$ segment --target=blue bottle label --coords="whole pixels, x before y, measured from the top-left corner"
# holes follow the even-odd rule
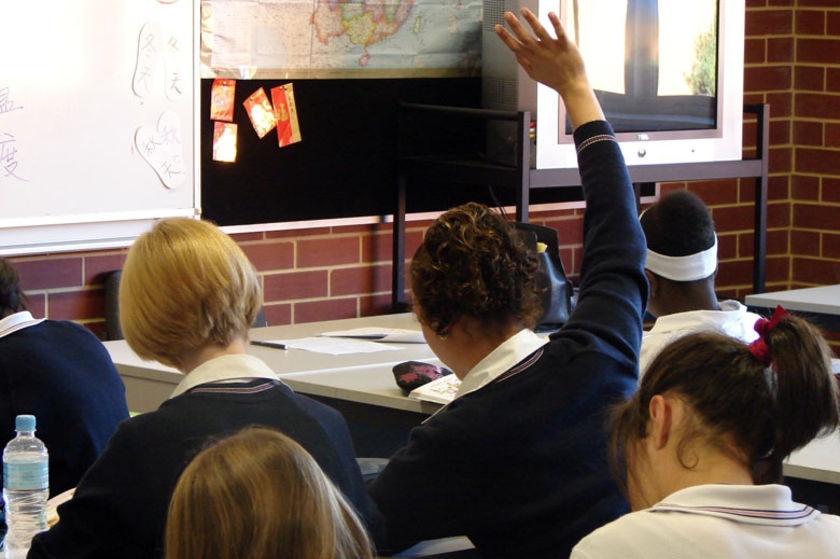
[[[49,488],[48,475],[48,462],[30,462],[26,463],[14,463],[12,464],[4,463],[3,468],[3,476],[5,489],[17,490],[44,489]]]

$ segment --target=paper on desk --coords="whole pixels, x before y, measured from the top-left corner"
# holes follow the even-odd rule
[[[320,336],[342,338],[368,339],[386,343],[426,343],[421,331],[417,330],[392,328],[370,327],[362,327],[354,329],[321,333]]]
[[[391,345],[379,343],[375,341],[345,338],[319,337],[307,337],[294,339],[272,340],[270,341],[285,345],[287,349],[300,349],[309,351],[334,355],[338,355],[360,353],[370,353],[380,351],[398,350],[399,348]]]

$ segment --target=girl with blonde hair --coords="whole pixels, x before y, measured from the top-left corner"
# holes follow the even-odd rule
[[[250,427],[201,451],[184,470],[173,493],[166,529],[166,559],[202,559],[208,557],[239,557],[245,559],[273,559],[281,557],[300,559],[370,559],[374,554],[364,528],[352,507],[324,474],[312,457],[295,441],[275,430],[259,427]]]

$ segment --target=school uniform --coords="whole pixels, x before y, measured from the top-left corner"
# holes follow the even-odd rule
[[[36,416],[36,436],[44,442],[50,455],[49,466],[50,495],[55,495],[76,486],[81,477],[103,450],[121,421],[128,418],[124,385],[105,347],[88,329],[73,322],[36,319],[26,310],[0,319],[0,449],[15,435],[15,417],[23,413]]]
[[[103,453],[80,483],[73,498],[58,509],[60,520],[54,527],[34,538],[28,558],[95,558],[148,559],[162,556],[164,528],[169,501],[178,478],[192,457],[214,439],[253,425],[275,428],[293,438],[305,448],[366,520],[371,519],[367,496],[346,423],[338,411],[291,391],[261,360],[248,354],[222,356],[204,363],[185,376],[170,399],[163,403],[158,410],[140,415],[122,423]]]
[[[408,444],[396,453],[368,489],[386,519],[390,547],[396,551],[422,540],[466,534],[484,558],[564,558],[583,536],[627,511],[627,504],[612,478],[607,463],[607,411],[610,405],[630,397],[637,385],[637,359],[642,330],[641,318],[648,291],[643,269],[645,244],[635,211],[635,201],[620,152],[607,122],[592,122],[575,131],[587,210],[584,220],[584,250],[578,302],[567,324],[547,342],[526,329],[507,340],[465,375],[457,398],[411,432]]]
[[[697,332],[719,332],[749,343],[759,337],[753,327],[760,316],[747,310],[743,304],[734,300],[720,301],[720,310],[700,310],[675,313],[659,317],[649,331],[644,334],[641,347],[639,364],[640,376],[643,376],[652,361],[667,345],[684,335]]]
[[[793,557],[829,559],[840,558],[840,517],[823,513],[808,506],[794,502],[789,488],[782,485],[763,485],[757,486],[709,484],[685,488],[670,495],[649,509],[629,514],[597,530],[585,538],[573,550],[572,559],[595,559],[620,557],[624,559],[704,559],[712,557],[719,559],[739,559],[750,557],[765,559],[787,559]]]

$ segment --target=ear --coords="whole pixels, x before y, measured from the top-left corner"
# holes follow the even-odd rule
[[[644,271],[646,277],[649,284],[649,289],[650,297],[652,298],[657,295],[659,290],[661,287],[658,276],[646,269]]]
[[[670,401],[661,395],[657,394],[652,397],[649,404],[649,413],[650,419],[649,436],[653,445],[656,450],[660,450],[666,446],[671,432],[673,421],[673,409]]]

